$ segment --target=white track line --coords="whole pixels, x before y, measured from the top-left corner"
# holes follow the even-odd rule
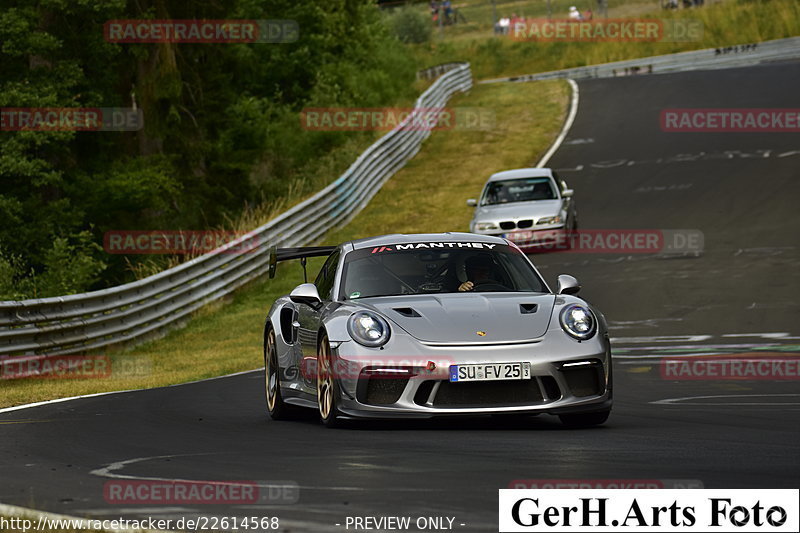
[[[548,151],[536,165],[537,168],[544,166],[561,145],[569,131],[574,121],[577,112],[579,100],[579,91],[577,83],[571,79],[567,79],[567,80],[571,87],[572,93],[569,113],[562,129],[555,141]]]
[[[129,465],[149,461],[155,459],[190,457],[216,454],[217,452],[209,453],[181,454],[165,455],[137,458],[111,463],[104,467],[90,471],[90,475],[113,479],[144,481],[160,481],[168,483],[214,483],[238,485],[242,481],[209,481],[178,478],[169,478],[150,476],[136,476],[117,473]],[[358,492],[372,490],[364,487],[296,485],[299,490],[321,490]],[[399,492],[442,492],[444,489],[424,488],[412,488],[390,487],[384,490]],[[285,486],[295,482],[281,481],[252,481],[260,488],[268,488],[272,486]]]
[[[800,397],[800,394],[792,393],[785,394],[749,394],[733,395],[694,396],[675,398],[671,398],[648,402],[651,404],[660,405],[688,405],[704,407],[707,406],[781,406],[800,405],[798,402],[690,402],[688,401],[695,400],[734,398],[757,398]]]
[[[226,375],[187,382],[158,387],[143,388],[118,391],[111,391],[99,393],[47,400],[33,403],[3,408],[0,408],[0,414],[30,408],[57,403],[80,399],[142,391],[148,390],[152,390],[160,388],[175,387],[192,384],[215,380],[256,372],[264,369],[262,368],[234,373]]]
[[[27,518],[39,521],[50,520],[82,520],[81,517],[51,513],[27,508],[0,503],[0,516]],[[69,401],[78,399],[149,390],[155,388],[144,388],[119,391],[112,391],[44,401],[0,409],[0,414],[39,406]],[[256,372],[262,369],[255,369],[221,376],[167,386],[174,387],[226,378]],[[102,530],[110,533],[130,533],[134,531],[146,533],[171,533],[166,530],[154,530],[106,528]]]

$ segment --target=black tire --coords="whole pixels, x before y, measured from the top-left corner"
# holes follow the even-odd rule
[[[565,233],[566,241],[564,245],[564,249],[569,250],[573,249],[573,239],[577,238],[576,233],[578,229],[578,225],[577,216],[573,217],[571,225],[567,228]]]
[[[277,358],[277,348],[274,328],[270,327],[267,331],[264,341],[264,353],[265,377],[264,381],[265,389],[265,398],[269,415],[274,420],[288,420],[296,418],[300,411],[300,407],[286,404],[282,397],[280,383],[280,371]]]
[[[342,421],[338,418],[341,414],[337,407],[338,391],[338,384],[332,368],[332,356],[327,335],[323,334],[318,345],[317,356],[317,401],[321,422],[328,428],[342,427]]]
[[[588,413],[564,414],[559,416],[559,418],[564,425],[574,428],[589,427],[600,425],[606,422],[610,415],[611,409]]]

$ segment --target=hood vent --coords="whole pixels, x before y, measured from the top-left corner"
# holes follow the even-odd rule
[[[534,303],[522,303],[520,304],[519,305],[521,314],[531,314],[536,313],[536,312],[538,308],[538,304]]]
[[[402,308],[393,308],[394,311],[405,317],[412,318],[417,318],[422,316],[412,308],[408,307]]]

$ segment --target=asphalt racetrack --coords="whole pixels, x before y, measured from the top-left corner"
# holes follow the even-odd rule
[[[582,229],[696,230],[703,233],[703,252],[682,254],[548,253],[531,256],[551,284],[559,273],[573,273],[584,285],[581,295],[601,307],[610,323],[615,353],[615,407],[607,424],[596,429],[566,430],[553,416],[506,420],[486,418],[439,421],[358,423],[344,430],[327,430],[314,419],[273,423],[266,414],[260,371],[182,386],[96,397],[0,413],[0,502],[76,516],[114,517],[278,516],[281,530],[344,532],[347,517],[383,516],[450,517],[454,531],[497,531],[498,492],[519,480],[655,480],[667,487],[687,485],[711,488],[794,488],[800,478],[800,389],[798,380],[679,380],[662,377],[662,357],[700,354],[773,359],[800,355],[800,215],[800,140],[796,133],[665,133],[658,120],[664,108],[796,108],[800,85],[799,64],[779,64],[742,69],[581,81],[578,115],[563,145],[549,162],[576,191]],[[175,505],[107,503],[104,483],[119,479],[248,480],[297,483],[299,501],[273,504]]]

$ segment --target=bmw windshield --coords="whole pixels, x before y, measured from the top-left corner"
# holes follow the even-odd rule
[[[554,200],[558,198],[553,185],[552,180],[548,177],[537,177],[533,178],[523,178],[495,181],[488,183],[484,192],[483,199],[480,205],[491,205],[542,200]]]
[[[425,242],[421,243],[392,244],[356,250],[346,255],[340,292],[341,301],[380,296],[469,292],[547,292],[547,288],[523,254],[516,248],[504,244],[482,243]]]

